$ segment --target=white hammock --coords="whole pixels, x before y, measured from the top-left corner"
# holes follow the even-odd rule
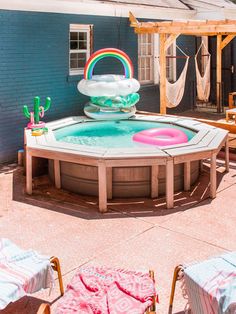
[[[203,41],[202,42],[195,56],[195,63],[196,73],[197,89],[197,93],[198,99],[206,102],[209,100],[210,92],[210,68],[211,56],[206,47]],[[198,54],[200,51],[202,46],[204,46],[206,50],[208,55],[208,59],[207,62],[203,76],[202,76],[198,66],[197,58]]]
[[[179,104],[182,99],[184,94],[186,77],[189,61],[189,56],[187,56],[176,44],[176,46],[186,57],[186,61],[183,69],[182,72],[179,77],[174,83],[170,83],[166,77],[166,90],[167,104],[166,104],[168,108],[173,108],[179,105]],[[160,66],[158,61],[158,70],[160,74]]]

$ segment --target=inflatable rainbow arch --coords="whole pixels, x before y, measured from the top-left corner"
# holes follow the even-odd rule
[[[126,79],[127,78],[133,78],[133,67],[132,62],[127,54],[122,51],[118,49],[112,48],[104,48],[106,49],[101,49],[92,54],[86,64],[84,70],[84,79],[89,80],[93,79],[92,78],[94,68],[97,62],[102,59],[108,57],[112,57],[117,59],[120,60],[123,65]]]

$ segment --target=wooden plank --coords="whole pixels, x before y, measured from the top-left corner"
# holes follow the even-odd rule
[[[189,191],[191,186],[191,166],[190,161],[188,161],[184,163],[184,191]]]
[[[166,203],[167,209],[170,209],[174,207],[174,167],[173,160],[168,160],[167,164],[166,165]]]
[[[166,39],[165,44],[165,51],[167,51],[167,50],[175,41],[179,36],[181,34],[172,34]]]
[[[227,45],[234,39],[235,35],[229,35],[225,37],[221,43],[221,46],[220,47],[222,51],[226,45]]]
[[[26,149],[26,193],[30,195],[32,194],[32,156],[30,152],[29,152],[27,148]]]
[[[98,166],[98,178],[99,202],[99,210],[102,214],[103,213],[107,212],[107,180],[106,167],[105,163],[101,162],[100,162]]]
[[[61,182],[60,167],[60,161],[56,159],[54,159],[54,171],[55,187],[58,189],[62,188],[61,187]]]
[[[203,159],[210,158],[212,153],[212,150],[209,149],[208,152],[206,149],[202,149],[202,152],[201,150],[197,150],[194,152],[187,154],[183,153],[182,155],[175,156],[174,159],[174,164],[185,163],[183,162],[190,161],[200,160]]]
[[[160,113],[162,114],[166,114],[166,58],[165,45],[166,35],[164,34],[160,34],[160,75]]]
[[[167,155],[166,157],[146,158],[139,158],[133,159],[135,158],[114,159],[106,159],[105,162],[107,167],[123,167],[142,166],[163,165],[165,165],[169,157]]]
[[[129,13],[129,19],[131,23],[130,25],[131,27],[135,27],[138,26],[138,22],[134,15],[130,12]]]
[[[31,147],[27,149],[29,149],[32,155],[32,156],[45,158],[54,160],[55,159],[64,160],[62,161],[72,162],[80,164],[95,166],[97,166],[98,162],[98,158],[91,158],[87,156],[82,156],[78,154],[74,154],[67,152],[53,151],[44,149],[34,148]]]
[[[157,198],[158,196],[158,179],[159,169],[158,165],[153,165],[151,168],[151,198]]]
[[[216,169],[216,153],[213,153],[211,157],[210,175],[210,196],[211,198],[215,198],[216,196],[217,178]]]
[[[221,97],[222,97],[221,93],[222,75],[222,51],[221,49],[222,35],[217,35],[217,39],[216,64],[216,94],[217,100],[216,98],[217,108],[217,112],[220,113],[221,111]]]
[[[108,167],[106,168],[107,174],[107,197],[110,201],[112,198],[112,188],[113,184],[112,179],[112,167]]]

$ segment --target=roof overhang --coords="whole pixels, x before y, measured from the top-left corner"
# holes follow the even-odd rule
[[[0,9],[11,10],[27,11],[40,12],[46,12],[70,14],[88,15],[107,16],[124,17],[128,17],[130,9],[139,18],[155,19],[156,20],[160,19],[171,20],[175,18],[182,19],[186,18],[189,19],[193,18],[196,13],[197,12],[193,10],[173,8],[155,7],[146,5],[134,4],[129,4],[121,3],[90,0],[85,1],[83,0],[49,0],[45,1],[31,0],[12,0],[10,1],[0,0]]]

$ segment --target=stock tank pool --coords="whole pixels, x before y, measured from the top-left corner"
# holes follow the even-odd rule
[[[188,141],[192,139],[196,133],[189,129],[167,123],[162,123],[146,121],[119,120],[121,121],[96,121],[92,122],[80,123],[70,126],[64,127],[53,132],[55,136],[58,141],[63,142],[82,145],[97,147],[116,148],[135,148],[145,146],[149,144],[143,144],[136,142],[132,140],[133,135],[141,131],[153,128],[172,128],[180,130],[184,132],[188,136]]]
[[[75,123],[68,125],[68,120],[61,121],[53,130],[54,136],[58,144],[63,145],[68,152],[75,149],[84,156],[87,151],[89,159],[92,151],[92,158],[105,161],[110,160],[122,161],[122,166],[116,166],[116,162],[112,167],[112,197],[118,198],[141,197],[150,197],[151,193],[151,176],[152,170],[151,163],[153,159],[161,158],[162,148],[158,148],[153,145],[139,143],[132,140],[132,136],[136,133],[147,129],[156,128],[175,128],[183,131],[187,136],[189,141],[193,140],[197,131],[170,123],[166,123],[155,121],[152,116],[146,118],[133,118],[128,120],[112,121],[100,121],[89,119],[78,118]],[[71,162],[60,160],[60,175],[62,188],[80,194],[85,195],[98,196],[98,167],[91,163],[90,165],[77,162]],[[184,174],[184,166],[182,163],[174,165],[174,187],[175,191],[183,190]],[[160,165],[157,178],[158,182],[158,195],[164,195],[166,191],[166,177],[165,166]],[[199,161],[191,161],[191,185],[197,180],[199,175]],[[49,173],[50,177],[54,182],[54,172],[53,161],[49,161]],[[139,160],[145,160],[145,166],[140,166]],[[170,157],[165,152],[166,159]],[[129,161],[132,157],[132,166]]]

